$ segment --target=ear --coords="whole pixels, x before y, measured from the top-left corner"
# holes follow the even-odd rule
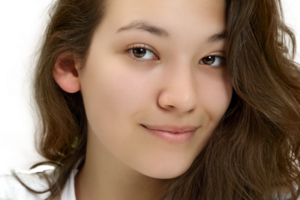
[[[63,54],[59,55],[55,63],[55,65],[53,69],[53,75],[55,80],[60,87],[65,91],[69,93],[75,93],[79,91],[81,87],[79,78],[78,73],[79,67],[79,62],[75,60],[74,56],[72,54],[68,53],[61,53]]]

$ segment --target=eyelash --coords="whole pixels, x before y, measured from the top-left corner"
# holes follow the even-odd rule
[[[159,59],[155,52],[152,49],[145,45],[132,45],[134,46],[130,46],[126,49],[126,53],[127,51],[133,59],[139,62],[147,62],[151,59],[141,59],[134,56],[130,51],[136,49],[140,48],[141,49],[145,49],[143,50],[149,51],[153,54],[154,54],[157,59]],[[205,57],[202,58],[199,62],[206,58],[211,57],[218,58],[222,59],[222,63],[224,64],[216,65],[217,66],[201,63],[200,64],[208,65],[215,68],[220,68],[226,66],[226,58],[223,56],[219,54],[215,54],[213,55],[209,55]]]

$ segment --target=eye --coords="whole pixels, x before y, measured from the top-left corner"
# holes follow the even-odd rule
[[[226,58],[220,55],[212,55],[208,56],[200,60],[206,60],[206,62],[202,64],[207,64],[213,66],[216,68],[224,67],[226,64]],[[220,64],[218,64],[212,65],[210,64],[215,63],[216,60],[220,62],[216,62],[218,63]]]
[[[147,62],[147,60],[151,60],[151,58],[152,57],[155,55],[156,59],[157,57],[153,52],[154,51],[145,45],[140,45],[142,46],[135,46],[131,48],[130,47],[126,50],[134,60],[136,60],[140,62]],[[148,59],[146,58],[150,58],[150,59]]]
[[[158,58],[154,52],[153,54],[153,50],[145,45],[140,45],[138,46],[130,47],[126,49],[126,53],[127,51],[133,59],[139,62],[146,62],[152,59],[151,58],[151,57],[155,57],[157,60]],[[215,68],[220,68],[225,66],[226,64],[226,58],[223,56],[219,54],[215,54],[217,55],[210,55],[200,60],[200,61],[204,60],[205,62],[200,64],[202,64],[209,65],[214,67]],[[211,64],[216,63],[218,64],[213,65]]]

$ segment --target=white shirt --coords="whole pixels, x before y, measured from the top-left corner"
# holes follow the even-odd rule
[[[16,180],[16,178],[11,175],[0,175],[0,200],[43,200],[50,196],[50,191],[42,194],[37,194],[33,193],[28,190]],[[43,191],[49,188],[47,182],[40,173],[30,173],[30,171],[17,172],[17,174],[24,183],[29,187],[35,190],[39,191]],[[67,179],[66,185],[63,191],[61,200],[76,200],[75,191],[75,177],[78,172],[78,165],[82,162],[83,158],[81,158],[76,164],[73,169],[68,180]],[[54,170],[46,170],[45,172],[50,174]]]
[[[11,175],[0,175],[0,200],[43,200],[50,196],[50,191],[42,194],[36,194],[29,191],[23,186]],[[30,173],[29,170],[27,174],[26,172],[20,173],[16,173],[20,178],[26,185],[35,190],[42,191],[48,189],[48,185],[46,181],[42,177],[39,173]],[[79,164],[83,161],[84,157],[77,162],[72,171],[64,189],[62,195],[61,200],[76,200],[75,191],[75,177],[78,172],[78,168]],[[291,197],[289,193],[285,195],[283,195],[283,199],[288,199]],[[51,173],[53,170],[46,170],[46,173]],[[273,199],[277,199],[275,194]],[[300,200],[299,196],[296,200]],[[298,187],[294,188],[298,190]]]

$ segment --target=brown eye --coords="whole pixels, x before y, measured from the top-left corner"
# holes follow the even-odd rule
[[[148,48],[144,47],[135,47],[131,48],[127,49],[127,50],[131,55],[133,58],[139,61],[140,61],[157,60],[158,58],[153,51]]]
[[[207,56],[209,57],[205,57],[203,60],[203,63],[209,65],[213,64],[215,61],[215,57],[213,56]]]
[[[156,60],[159,59],[156,55],[152,49],[145,45],[141,45],[143,46],[134,46],[129,47],[125,50],[131,58],[132,58],[136,61],[142,62],[146,62],[154,59]],[[225,67],[226,65],[226,59],[224,56],[217,54],[219,55],[211,55],[204,58],[200,60],[201,62],[201,64],[208,65],[209,65],[214,68],[218,68]]]
[[[200,60],[200,64],[209,65],[215,67],[221,67],[226,65],[226,58],[221,56],[208,56]]]
[[[138,58],[139,58],[143,57],[146,53],[146,50],[143,48],[134,48],[133,51],[134,56]]]

